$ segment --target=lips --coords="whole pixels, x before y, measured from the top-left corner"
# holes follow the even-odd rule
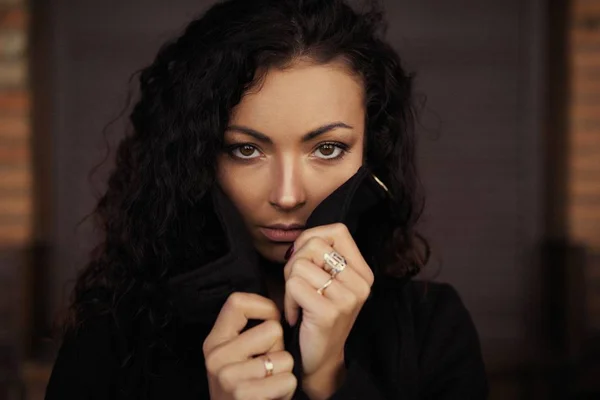
[[[295,241],[304,230],[304,228],[300,225],[291,225],[287,226],[275,225],[270,227],[261,227],[260,230],[267,239],[273,242],[284,243],[290,243]]]

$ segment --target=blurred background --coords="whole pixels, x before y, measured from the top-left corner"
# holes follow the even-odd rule
[[[421,171],[428,198],[422,229],[434,247],[434,258],[424,275],[453,284],[459,290],[478,328],[491,383],[491,399],[600,399],[600,0],[386,0],[390,38],[409,70],[416,72],[416,86],[423,105],[419,126]],[[57,347],[51,333],[65,306],[76,271],[84,265],[95,238],[89,221],[78,224],[93,208],[114,154],[90,180],[88,174],[117,142],[126,128],[126,118],[117,119],[135,82],[130,82],[130,75],[151,61],[161,43],[179,33],[188,21],[213,2],[208,0],[0,0],[0,399],[42,399]]]

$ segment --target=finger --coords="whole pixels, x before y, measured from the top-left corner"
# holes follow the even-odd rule
[[[347,260],[365,280],[371,286],[374,280],[373,272],[364,259],[349,231],[345,225],[340,223],[325,225],[305,230],[294,242],[294,248],[300,248],[309,240],[314,237],[319,237],[324,240]]]
[[[326,312],[334,307],[330,300],[318,294],[316,289],[310,285],[307,281],[302,278],[296,276],[286,280],[286,289],[284,297],[284,311],[288,322],[292,327],[297,321],[300,307],[307,313]]]
[[[248,359],[250,357],[270,352],[283,350],[284,346],[283,337],[283,328],[278,320],[268,320],[246,331],[223,346],[223,357],[228,360],[235,361],[240,361]]]
[[[283,351],[279,351],[256,357],[252,359],[237,363],[229,364],[221,369],[218,374],[218,378],[221,385],[226,391],[231,392],[241,382],[247,380],[261,379],[266,377],[265,356],[268,356],[273,365],[273,375],[292,371],[294,362],[293,358],[290,353]]]
[[[305,279],[317,289],[321,287],[329,278],[330,274],[324,270],[325,266],[325,262],[324,255],[330,253],[334,250],[322,237],[312,237],[291,257],[284,269],[284,275],[286,280],[291,276],[297,274]],[[366,300],[370,292],[371,285],[359,274],[349,260],[347,260],[347,267],[341,272],[336,275],[335,280],[340,282],[354,293],[361,300]],[[333,286],[338,286],[333,284],[326,290],[331,294],[326,296],[334,301],[342,295],[339,290],[331,290]],[[313,265],[295,262],[303,258],[310,260]],[[345,305],[347,298],[342,297],[341,299]]]
[[[237,386],[233,393],[235,399],[290,399],[297,387],[297,381],[294,375],[288,372],[274,375],[266,378],[248,381],[242,383]]]
[[[288,262],[285,268],[288,269],[288,276],[286,279],[286,284],[291,279],[298,279],[298,278],[314,282],[320,279],[324,282],[331,276],[311,261],[305,258],[295,257]],[[286,319],[290,325],[294,325],[297,320],[300,306],[294,297],[289,295],[287,288],[284,297],[284,312]]]
[[[305,258],[309,260],[321,269],[325,269],[325,260],[324,255],[333,251],[333,247],[324,239],[318,236],[314,236],[305,241],[303,245],[297,249],[287,262],[284,268],[284,277],[287,281],[291,273],[295,260],[301,258]]]
[[[315,252],[307,249],[297,257],[295,257],[286,265],[284,274],[286,280],[294,276],[298,276],[306,278],[310,281],[324,281],[331,277],[331,274],[325,271],[322,266],[318,265],[314,260]]]
[[[330,300],[337,309],[346,314],[351,314],[367,299],[370,289],[364,279],[349,267],[341,273],[337,275],[323,293],[323,296]],[[299,277],[303,279],[316,290],[322,287],[331,277],[331,275],[312,263],[312,262],[304,258],[296,260],[292,268],[290,277]],[[340,278],[346,280],[343,283]],[[296,316],[292,313],[291,318]]]
[[[216,375],[229,364],[242,362],[247,360],[254,356],[270,352],[282,351],[284,349],[283,330],[279,321],[268,320],[255,327],[252,328],[233,339],[218,346],[205,356],[205,362],[207,371],[212,375]]]
[[[207,354],[216,347],[238,336],[245,327],[250,319],[267,320],[280,320],[280,313],[273,301],[267,298],[251,293],[235,292],[229,296],[227,300],[221,309],[214,325],[211,331],[204,342],[204,353]]]

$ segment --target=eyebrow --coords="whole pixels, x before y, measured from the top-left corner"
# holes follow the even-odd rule
[[[336,122],[334,123],[328,124],[315,129],[305,134],[302,138],[302,142],[307,142],[312,140],[321,135],[338,128],[353,129],[353,127],[344,123],[340,122]],[[235,125],[231,125],[225,131],[237,131],[248,135],[253,137],[257,140],[262,142],[271,144],[273,143],[272,139],[263,133],[257,131],[253,129],[243,126]]]

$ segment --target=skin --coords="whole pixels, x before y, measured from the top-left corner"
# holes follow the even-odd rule
[[[346,227],[341,224],[326,225],[306,230],[294,241],[294,252],[286,262],[285,255],[291,244],[271,242],[259,228],[275,224],[303,224],[318,204],[354,174],[363,163],[365,109],[363,83],[340,63],[321,65],[299,60],[284,70],[275,69],[268,71],[262,85],[246,94],[232,113],[230,124],[225,134],[226,149],[218,159],[218,183],[240,211],[258,252],[267,259],[284,265],[267,298],[254,295],[234,293],[222,309],[217,321],[203,346],[211,390],[215,398],[242,398],[251,393],[290,399],[296,385],[292,373],[293,361],[283,347],[279,316],[283,311],[290,326],[297,322],[299,309],[304,310],[300,331],[300,345],[303,371],[302,388],[311,399],[327,399],[338,389],[344,380],[344,343],[373,285],[373,275]],[[331,276],[325,269],[323,254],[336,251],[345,257],[347,266],[321,295],[317,291]],[[252,357],[267,354],[275,366],[274,376],[265,377],[264,367]],[[262,315],[263,323],[240,334],[250,315]],[[323,127],[322,134],[308,138],[307,134]]]
[[[260,90],[247,94],[233,111],[229,127],[244,127],[260,132],[271,139],[272,144],[261,141],[234,128],[225,131],[225,142],[227,146],[249,144],[255,147],[254,151],[249,147],[235,150],[220,157],[218,183],[240,211],[258,252],[269,260],[284,262],[284,256],[290,244],[276,244],[268,240],[259,230],[260,226],[282,223],[304,223],[316,206],[333,191],[354,174],[363,163],[364,125],[363,84],[340,64],[316,65],[306,62],[297,62],[287,69],[269,71]],[[302,141],[303,136],[318,128],[340,122],[353,128],[335,128],[307,142]],[[341,159],[325,159],[340,153],[340,150],[320,146],[330,142],[339,142],[349,146]]]

